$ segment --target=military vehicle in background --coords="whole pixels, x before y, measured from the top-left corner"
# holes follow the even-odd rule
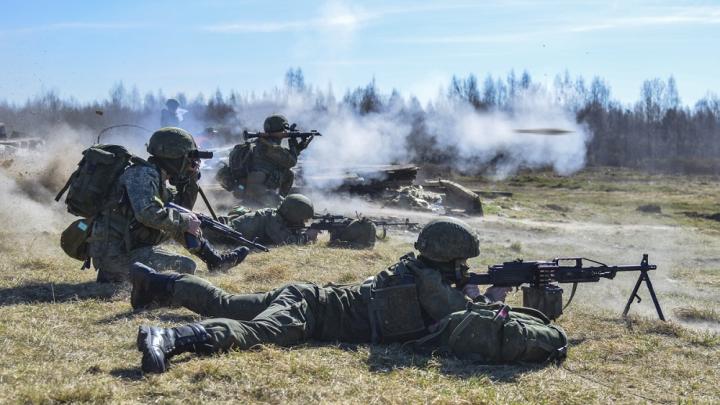
[[[5,158],[13,156],[23,151],[33,150],[45,144],[45,140],[41,138],[28,136],[26,133],[9,129],[4,123],[0,122],[0,158]]]

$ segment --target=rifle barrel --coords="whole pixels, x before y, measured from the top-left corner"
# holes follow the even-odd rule
[[[186,208],[173,203],[167,203],[166,206],[177,210],[183,213],[192,213],[196,215],[201,222],[203,224],[222,233],[228,237],[240,243],[257,249],[265,252],[269,252],[269,249],[265,246],[259,243],[244,238],[242,234],[228,226],[216,221],[207,215],[200,213],[196,213]]]

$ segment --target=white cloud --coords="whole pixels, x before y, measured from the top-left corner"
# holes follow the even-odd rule
[[[389,38],[386,42],[404,44],[486,44],[519,42],[536,39],[548,35],[589,32],[603,30],[675,25],[720,24],[720,7],[671,7],[664,10],[658,10],[652,15],[617,17],[611,17],[599,19],[588,18],[586,22],[578,24],[566,24],[550,21],[548,26],[525,31],[515,31],[504,33],[472,33],[461,35],[443,35],[427,37],[417,36],[398,38]],[[616,10],[617,13],[623,10]]]
[[[260,33],[306,31],[311,30],[330,30],[353,31],[368,22],[379,17],[381,15],[369,13],[360,8],[343,1],[328,1],[321,6],[315,16],[304,19],[288,21],[261,22],[257,23],[249,22],[241,22],[225,24],[217,24],[200,27],[202,31],[221,33]]]
[[[202,26],[200,30],[219,33],[259,33],[322,30],[333,30],[354,31],[371,22],[380,20],[390,15],[403,15],[459,9],[483,7],[480,3],[463,3],[441,2],[422,5],[411,3],[406,5],[377,7],[370,11],[350,1],[344,0],[328,0],[321,5],[314,16],[304,19],[287,21],[245,22],[225,23]]]
[[[672,13],[662,15],[642,16],[624,17],[608,19],[570,27],[565,30],[570,32],[586,32],[611,29],[648,27],[653,26],[675,25],[698,24],[720,24],[720,9],[716,8],[685,8],[679,9]]]

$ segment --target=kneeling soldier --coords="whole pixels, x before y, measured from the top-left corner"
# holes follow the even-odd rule
[[[170,239],[175,239],[207,264],[209,271],[224,270],[241,263],[249,250],[243,246],[225,254],[218,253],[201,235],[199,219],[192,214],[185,214],[164,205],[170,201],[192,210],[199,190],[198,183],[201,152],[188,132],[179,128],[168,127],[156,131],[150,138],[147,149],[150,155],[149,160],[134,159],[117,180],[102,210],[94,219],[91,234],[88,240],[88,252],[98,273],[97,282],[118,282],[127,279],[132,263],[139,262],[163,271],[172,270],[182,273],[195,273],[196,264],[190,258],[162,250],[158,245]]]

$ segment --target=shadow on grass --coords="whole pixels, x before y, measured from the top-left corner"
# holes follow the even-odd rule
[[[127,287],[120,283],[113,283],[101,284],[93,281],[75,284],[65,283],[32,282],[21,286],[0,289],[0,306],[12,305],[22,303],[58,303],[81,300],[86,300],[97,299],[108,300]]]
[[[143,379],[144,377],[143,373],[139,367],[137,368],[117,368],[110,371],[109,374],[115,377],[128,381],[138,381]]]
[[[543,365],[494,365],[482,364],[474,361],[464,360],[451,356],[433,356],[429,353],[418,353],[405,348],[397,344],[392,345],[369,345],[370,353],[367,361],[370,371],[378,373],[385,373],[404,368],[435,368],[439,365],[439,372],[445,375],[461,378],[484,376],[498,382],[514,382],[522,374],[543,368]]]
[[[198,316],[194,315],[171,314],[162,313],[157,315],[153,314],[153,320],[148,323],[153,325],[163,323],[170,323],[174,326],[176,324],[180,325],[199,322]],[[147,313],[147,310],[137,311],[129,310],[129,311],[118,313],[111,316],[100,319],[96,321],[96,324],[111,324],[120,321],[125,321],[131,319],[137,315],[143,315]]]

